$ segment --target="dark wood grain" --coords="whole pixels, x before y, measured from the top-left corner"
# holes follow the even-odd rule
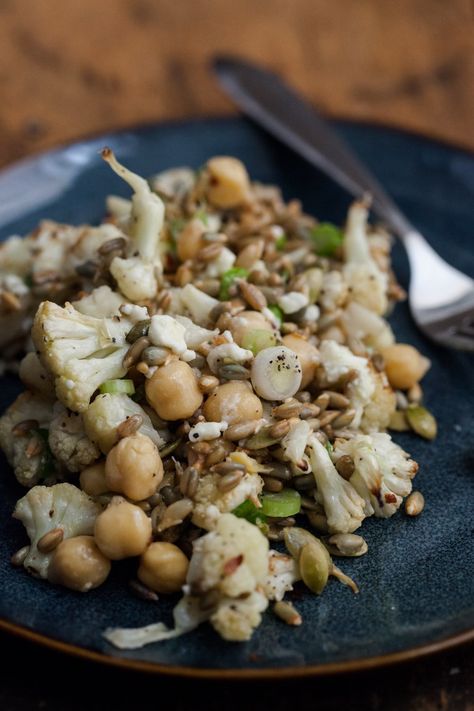
[[[338,0],[239,0],[62,0],[0,0],[0,165],[36,150],[84,135],[158,119],[230,112],[232,107],[220,93],[208,71],[209,58],[217,51],[235,52],[275,68],[330,115],[380,122],[424,133],[474,148],[473,13],[471,0]]]

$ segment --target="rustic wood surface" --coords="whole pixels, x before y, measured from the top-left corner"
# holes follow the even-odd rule
[[[31,152],[92,133],[167,118],[229,113],[232,109],[208,72],[208,61],[215,51],[235,52],[275,68],[330,115],[379,122],[421,132],[474,149],[473,4],[469,0],[273,0],[61,0],[0,0],[0,165]]]
[[[17,0],[0,0],[0,166],[44,148],[98,132],[163,119],[232,113],[232,109],[208,72],[208,61],[216,51],[237,53],[275,68],[329,115],[381,123],[421,132],[474,150],[473,4],[468,0],[244,0]],[[62,711],[130,708],[133,687],[146,705],[171,693],[177,698],[171,708],[202,708],[206,698],[208,711],[222,707],[222,700],[231,708],[316,708],[331,711],[359,709],[366,711],[474,711],[474,658],[472,646],[396,668],[338,679],[279,684],[233,685],[233,692],[219,684],[178,683],[103,669],[0,635],[1,648],[9,651],[1,665],[0,708],[9,711],[40,709]]]

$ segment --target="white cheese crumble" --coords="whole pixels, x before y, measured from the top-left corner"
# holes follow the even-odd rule
[[[223,247],[218,256],[214,259],[208,262],[207,266],[204,272],[204,276],[211,278],[219,277],[227,271],[232,268],[237,256],[226,247]]]
[[[123,304],[120,308],[120,312],[127,317],[132,323],[136,323],[143,320],[147,319],[149,316],[147,308],[145,307],[127,303],[128,304]]]
[[[309,301],[307,296],[300,292],[294,292],[294,291],[283,295],[279,298],[278,303],[279,306],[285,314],[291,314],[296,312],[308,305]]]
[[[212,372],[216,373],[220,364],[226,359],[234,363],[243,363],[252,359],[253,355],[252,351],[242,348],[235,343],[224,343],[213,348],[207,357],[207,361]]]
[[[199,422],[190,429],[189,434],[189,440],[193,442],[212,440],[218,438],[228,427],[228,423],[224,421],[219,422]]]
[[[309,323],[315,322],[319,319],[320,315],[320,310],[318,306],[313,304],[308,306],[305,310],[303,320]]]
[[[185,338],[185,327],[174,318],[167,315],[154,315],[151,319],[148,336],[152,344],[159,347],[166,347],[176,354],[182,356],[184,360],[192,360],[195,356],[194,351],[188,350]]]

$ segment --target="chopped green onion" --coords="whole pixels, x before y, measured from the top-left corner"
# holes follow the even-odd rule
[[[221,284],[219,294],[219,299],[223,301],[228,300],[230,296],[229,291],[235,280],[239,278],[246,278],[249,274],[248,270],[243,268],[235,267],[226,271],[221,277]]]
[[[262,509],[257,507],[249,498],[241,504],[235,508],[232,512],[235,516],[245,519],[251,523],[261,526],[266,522],[266,516],[262,513]]]
[[[262,503],[262,513],[271,517],[285,517],[292,516],[300,512],[301,504],[301,498],[299,493],[293,489],[284,489],[277,493],[268,493],[263,495],[261,499]]]
[[[186,225],[186,220],[181,218],[171,219],[168,225],[169,230],[171,234],[172,239],[176,242],[178,237],[180,233]]]
[[[334,447],[330,441],[327,441],[325,446],[329,454],[333,453]]]
[[[275,246],[278,251],[282,251],[285,247],[287,243],[287,236],[284,234],[278,238],[275,242]]]
[[[203,206],[194,214],[194,219],[198,219],[206,226],[208,226],[208,214]]]
[[[251,351],[255,355],[264,349],[278,345],[277,344],[277,339],[273,332],[265,329],[253,329],[246,332],[242,340],[242,347]]]
[[[313,243],[315,251],[318,255],[329,257],[333,255],[337,248],[341,246],[344,236],[342,231],[336,226],[331,223],[323,222],[313,228],[310,232],[310,237]]]
[[[278,322],[278,327],[281,327],[281,325],[283,321],[283,313],[281,309],[276,305],[270,305],[268,308],[273,314]]]
[[[99,389],[102,394],[122,394],[133,395],[135,392],[135,387],[133,381],[130,379],[113,379],[104,382]]]

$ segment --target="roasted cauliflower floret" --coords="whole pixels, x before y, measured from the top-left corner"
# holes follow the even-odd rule
[[[310,440],[310,463],[317,487],[317,491],[326,515],[330,533],[350,533],[358,529],[366,516],[365,509],[365,501],[357,492],[353,485],[340,476],[331,460],[328,451],[314,435]]]
[[[268,571],[268,541],[256,526],[236,517],[232,514],[223,514],[219,519],[214,530],[195,541],[187,578],[187,583],[190,595],[203,595],[215,590],[219,597],[210,616],[210,622],[225,639],[234,640],[242,640],[249,639],[253,630],[261,621],[261,613],[267,606],[268,602],[262,590]]]
[[[392,516],[400,506],[403,500],[412,491],[412,480],[418,469],[417,463],[410,459],[408,454],[395,443],[387,433],[374,433],[370,435],[358,435],[347,441],[337,440],[333,455],[334,462],[345,454],[351,456],[354,462],[355,470],[350,479],[350,483],[365,501],[365,512],[367,516],[374,514],[378,517],[386,518]]]
[[[65,406],[75,412],[82,412],[86,409],[95,390],[105,381],[122,377],[127,373],[122,364],[123,358],[129,347],[124,338],[132,326],[126,318],[101,319],[79,313],[69,302],[63,308],[51,302],[43,302],[38,308],[32,331],[32,335],[35,346],[46,369],[55,376],[55,384],[57,397]]]
[[[21,521],[25,527],[31,543],[28,554],[25,559],[24,566],[30,573],[38,577],[47,578],[48,570],[53,551],[47,553],[41,552],[38,548],[38,543],[45,534],[58,528],[62,530],[64,539],[81,535],[89,535],[93,533],[95,520],[101,509],[97,504],[78,488],[68,483],[60,483],[50,487],[40,486],[35,486],[22,498],[17,502],[13,516]]]
[[[128,418],[134,415],[141,415],[143,422],[137,431],[147,436],[159,447],[163,445],[164,441],[158,432],[154,428],[150,418],[140,405],[124,394],[102,394],[97,396],[93,402],[83,414],[84,425],[87,435],[93,443],[97,445],[104,454],[108,453],[118,440],[117,427]]]
[[[284,598],[285,593],[293,589],[293,583],[300,579],[299,567],[297,561],[292,557],[274,550],[270,550],[268,558],[268,574],[263,586],[266,597],[270,600],[280,601]]]
[[[47,442],[49,425],[53,416],[53,404],[41,396],[25,391],[14,401],[0,419],[0,445],[14,471],[16,477],[20,484],[27,487],[32,487],[41,480],[53,478],[57,473],[58,467],[51,455]]]
[[[387,309],[387,294],[388,278],[386,273],[381,271],[371,256],[370,245],[367,234],[368,207],[363,201],[355,201],[349,210],[343,246],[346,263],[343,269],[343,277],[348,286],[350,299],[358,303],[379,315],[385,313]]]
[[[129,254],[127,258],[115,257],[111,263],[110,270],[117,281],[120,291],[129,299],[136,302],[155,297],[158,289],[156,274],[162,272],[162,267],[160,255],[160,235],[163,228],[164,216],[164,203],[157,194],[152,192],[148,183],[145,179],[128,170],[117,161],[112,151],[106,148],[102,152],[102,157],[106,160],[113,170],[131,186],[134,192],[131,202],[131,218],[128,231],[130,235]]]
[[[85,431],[82,415],[69,412],[61,403],[57,403],[54,408],[54,415],[50,424],[48,441],[52,454],[65,468],[72,472],[79,472],[99,458],[101,453],[99,447],[89,439]]]
[[[239,483],[231,490],[224,493],[219,490],[218,485],[221,476],[216,473],[209,473],[200,477],[197,491],[194,497],[195,503],[192,519],[194,524],[207,530],[213,530],[221,515],[232,511],[249,498],[260,507],[258,497],[263,487],[263,480],[257,473],[246,473]]]
[[[19,377],[28,390],[35,392],[40,395],[49,400],[54,399],[54,380],[50,373],[45,369],[38,356],[35,352],[28,352],[20,362],[19,371]]]
[[[72,301],[72,306],[80,313],[98,318],[109,318],[118,315],[120,308],[125,302],[124,296],[114,291],[108,286],[103,285],[97,288],[77,301]]]
[[[377,372],[367,358],[354,355],[347,347],[330,340],[321,342],[320,348],[321,362],[324,368],[329,384],[334,384],[351,370],[357,373],[356,377],[347,384],[346,392],[355,411],[355,415],[350,427],[355,428],[361,427],[365,431],[369,431],[386,428],[395,407],[395,396],[387,381],[385,374]]]

